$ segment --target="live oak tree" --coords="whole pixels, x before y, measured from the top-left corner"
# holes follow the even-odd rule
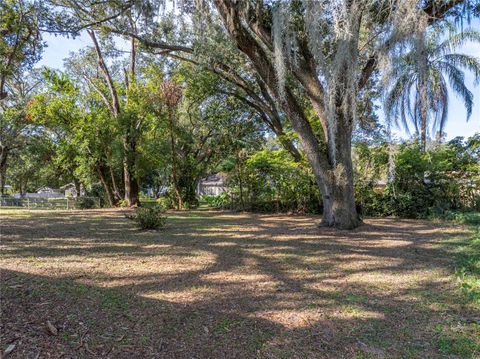
[[[322,194],[324,209],[322,224],[342,228],[355,228],[360,222],[355,206],[351,152],[351,137],[355,122],[357,98],[377,67],[387,59],[388,54],[399,47],[412,32],[424,33],[429,25],[443,18],[449,10],[466,1],[342,1],[338,2],[320,1],[302,1],[280,2],[213,0],[212,2],[223,21],[226,30],[241,51],[247,55],[255,69],[278,101],[297,132]],[[313,130],[305,114],[305,96],[321,123],[323,131],[319,137]]]
[[[189,22],[155,22],[165,1],[138,2],[134,1],[83,2],[80,6],[77,1],[61,0],[54,2],[70,8],[81,23],[79,27],[96,27],[125,36],[135,37],[143,46],[156,49],[163,54],[193,54],[200,43],[211,35],[210,29],[217,26],[219,18],[223,24],[223,31],[245,57],[247,67],[255,80],[274,101],[278,112],[287,118],[300,140],[301,146],[311,166],[323,200],[324,213],[322,224],[342,228],[355,228],[360,222],[355,206],[351,152],[352,133],[356,122],[357,106],[373,77],[387,68],[391,55],[405,50],[405,45],[412,36],[421,37],[431,25],[443,21],[451,13],[460,18],[477,3],[467,0],[375,0],[315,1],[311,0],[273,1],[241,1],[225,0],[197,1],[193,16],[196,30],[182,37],[183,25]],[[129,26],[127,13],[132,7],[145,19],[141,30]],[[236,72],[228,67],[223,75],[230,76]],[[191,2],[185,1],[186,8],[191,11]]]

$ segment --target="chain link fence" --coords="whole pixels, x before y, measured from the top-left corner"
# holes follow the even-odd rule
[[[4,197],[0,197],[0,207],[10,207],[30,209],[53,209],[64,210],[101,208],[100,198],[96,197],[79,197],[51,198],[22,198]]]

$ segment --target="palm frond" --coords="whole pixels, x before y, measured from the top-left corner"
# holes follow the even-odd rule
[[[397,127],[403,127],[409,133],[408,118],[406,110],[409,100],[409,92],[413,81],[414,75],[409,72],[407,72],[398,77],[388,93],[384,103],[384,109],[387,121],[392,122],[392,120]]]
[[[469,71],[474,74],[474,78],[475,84],[480,84],[480,58],[474,56],[463,54],[447,54],[442,57],[442,61],[446,62],[458,68],[462,68]]]
[[[432,56],[439,56],[451,53],[463,45],[468,42],[473,42],[480,43],[480,32],[472,29],[468,29],[458,33],[451,36],[446,39],[432,50]]]
[[[447,62],[441,61],[437,65],[441,71],[445,73],[448,77],[449,84],[452,89],[461,97],[463,101],[467,111],[467,121],[470,117],[472,112],[473,104],[473,94],[465,85],[464,79],[465,77],[463,72],[454,66]]]
[[[447,120],[449,99],[448,94],[448,87],[446,81],[441,72],[434,69],[432,69],[430,76],[431,80],[429,85],[430,112],[434,115],[432,117],[431,132],[435,133],[436,129],[439,129],[442,133]]]

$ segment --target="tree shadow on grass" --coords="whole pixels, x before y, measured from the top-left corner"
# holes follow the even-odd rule
[[[475,349],[461,343],[472,335],[463,328],[460,336],[449,337],[451,322],[469,328],[464,322],[473,312],[462,305],[462,297],[456,295],[448,276],[449,254],[438,245],[439,237],[448,235],[453,228],[432,226],[429,222],[376,220],[352,232],[318,229],[309,217],[282,217],[278,216],[210,213],[204,217],[203,213],[192,218],[184,214],[171,218],[169,228],[161,232],[138,232],[119,215],[92,221],[82,215],[67,218],[32,218],[12,221],[17,231],[8,228],[4,255],[5,269],[2,273],[2,347],[12,340],[19,343],[11,357],[34,357],[39,349],[44,357],[65,353],[66,357],[155,358],[282,358],[427,357],[472,356]],[[62,330],[58,336],[50,336],[45,330],[46,319]],[[30,255],[39,262],[34,265],[27,260]]]

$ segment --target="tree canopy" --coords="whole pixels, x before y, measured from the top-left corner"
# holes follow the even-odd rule
[[[470,0],[386,0],[322,1],[302,0],[280,1],[185,0],[181,2],[160,0],[96,1],[51,0],[42,3],[10,0],[2,3],[1,81],[2,103],[2,145],[10,155],[25,142],[29,144],[11,162],[15,167],[38,146],[46,161],[44,181],[51,181],[52,177],[101,193],[108,205],[138,206],[146,193],[158,196],[168,195],[168,201],[177,209],[198,205],[197,187],[201,178],[213,173],[228,172],[231,206],[238,201],[244,209],[256,197],[278,202],[278,209],[291,207],[314,208],[323,213],[322,225],[353,229],[361,223],[359,204],[366,201],[358,192],[359,183],[368,184],[381,174],[389,181],[396,181],[394,166],[405,166],[395,156],[395,150],[402,151],[391,139],[388,123],[408,125],[410,118],[425,151],[429,126],[442,132],[447,116],[449,86],[463,97],[467,110],[471,112],[475,94],[465,84],[464,70],[480,78],[479,59],[459,53],[459,46],[468,41],[479,42],[478,32],[468,29],[468,23],[480,14],[478,3]],[[44,32],[74,38],[80,34],[88,35],[90,45],[66,58],[64,70],[45,69],[37,87],[23,102],[11,99],[19,74],[28,74],[41,55]],[[388,125],[383,127],[379,113],[384,98]],[[6,155],[2,159],[2,187],[8,170]],[[381,169],[386,160],[389,167],[388,175]],[[12,166],[10,174],[21,173]],[[373,174],[370,161],[376,162]],[[25,192],[28,186],[23,184],[20,191]]]

